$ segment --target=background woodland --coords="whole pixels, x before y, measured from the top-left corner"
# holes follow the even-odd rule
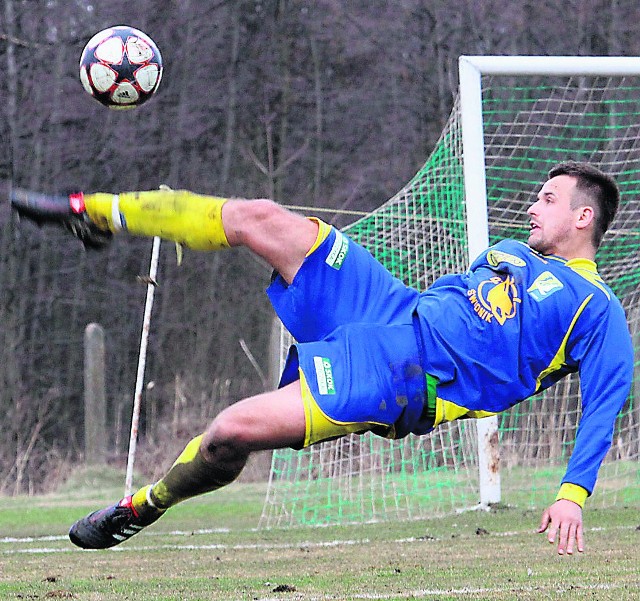
[[[460,54],[640,55],[640,5],[630,0],[516,0],[506,3],[496,0],[301,1],[293,0],[151,0],[94,2],[79,0],[2,0],[0,7],[0,193],[4,199],[10,185],[52,192],[150,190],[162,184],[217,195],[272,198],[341,227],[390,198],[423,164],[445,124],[457,90],[457,61]],[[15,222],[5,201],[0,206],[0,493],[37,493],[55,487],[83,457],[83,336],[88,323],[100,323],[106,336],[109,462],[122,467],[126,456],[146,288],[140,277],[148,272],[151,241],[120,237],[102,252],[87,251],[67,233]],[[273,314],[263,293],[270,276],[269,268],[242,250],[211,254],[187,251],[179,267],[172,244],[163,244],[151,330],[140,440],[143,457],[136,465],[150,473],[168,466],[187,440],[198,433],[221,407],[273,384],[269,368]],[[146,31],[161,49],[166,72],[157,96],[135,111],[113,112],[88,97],[78,81],[78,61],[84,44],[97,30],[124,23]]]

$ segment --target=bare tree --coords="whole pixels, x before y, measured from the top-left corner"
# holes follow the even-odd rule
[[[630,0],[551,2],[472,0],[335,1],[265,0],[159,2],[114,0],[108,2],[3,0],[0,33],[0,59],[5,76],[0,79],[0,134],[6,151],[0,155],[0,177],[3,191],[11,183],[44,191],[155,189],[161,184],[225,196],[271,196],[283,203],[329,210],[320,215],[339,227],[354,219],[336,210],[370,211],[396,192],[421,167],[445,123],[457,90],[457,60],[460,54],[637,54],[640,47],[635,25],[640,7]],[[47,483],[46,473],[82,457],[82,342],[85,325],[99,322],[105,330],[109,435],[113,461],[121,461],[134,387],[145,290],[137,278],[148,271],[150,241],[119,237],[102,253],[87,252],[64,232],[21,224],[18,235],[6,208],[0,211],[0,413],[5,435],[0,442],[0,482],[8,492],[36,490]],[[141,435],[165,441],[183,429],[198,429],[222,406],[263,387],[259,368],[266,370],[272,312],[262,292],[269,279],[269,268],[240,250],[215,255],[186,251],[179,266],[172,245],[163,243],[147,365],[149,405],[144,404]],[[120,22],[122,15],[157,41],[165,62],[165,74],[156,97],[137,110],[116,112],[105,109],[81,90],[77,64],[84,44],[97,31]]]

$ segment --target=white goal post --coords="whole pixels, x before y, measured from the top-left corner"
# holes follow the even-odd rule
[[[621,191],[621,206],[596,258],[600,275],[610,284],[626,311],[636,353],[633,390],[617,420],[612,448],[603,463],[589,507],[607,507],[640,502],[640,209],[640,57],[461,56],[459,60],[459,92],[443,132],[423,167],[394,197],[344,230],[407,284],[423,290],[444,273],[461,272],[491,244],[503,238],[527,239],[526,211],[547,171],[557,163],[571,159],[594,163],[617,178]],[[389,440],[371,435],[353,435],[298,451],[283,449],[273,453],[271,476],[260,525],[266,527],[412,519],[486,507],[499,503],[528,508],[546,507],[555,496],[573,448],[581,410],[578,376],[572,373],[551,388],[494,417],[445,423],[427,436]]]

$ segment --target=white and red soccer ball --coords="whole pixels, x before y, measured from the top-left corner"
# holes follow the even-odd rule
[[[156,92],[162,78],[163,66],[161,55],[153,40],[143,32],[128,26],[114,26],[98,33],[91,38],[83,50],[80,62],[80,79],[85,90],[98,101],[109,108],[118,109],[132,108],[143,104]]]

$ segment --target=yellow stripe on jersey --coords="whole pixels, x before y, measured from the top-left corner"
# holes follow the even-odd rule
[[[607,297],[609,301],[611,297],[606,288],[602,279],[597,272],[596,264],[592,261],[587,259],[574,259],[567,261],[566,266],[600,289]]]
[[[536,380],[536,392],[540,390],[542,380],[549,375],[560,369],[565,363],[565,359],[566,345],[577,320],[589,302],[593,298],[593,294],[590,294],[582,303],[574,316],[557,352],[548,367],[540,373]]]

